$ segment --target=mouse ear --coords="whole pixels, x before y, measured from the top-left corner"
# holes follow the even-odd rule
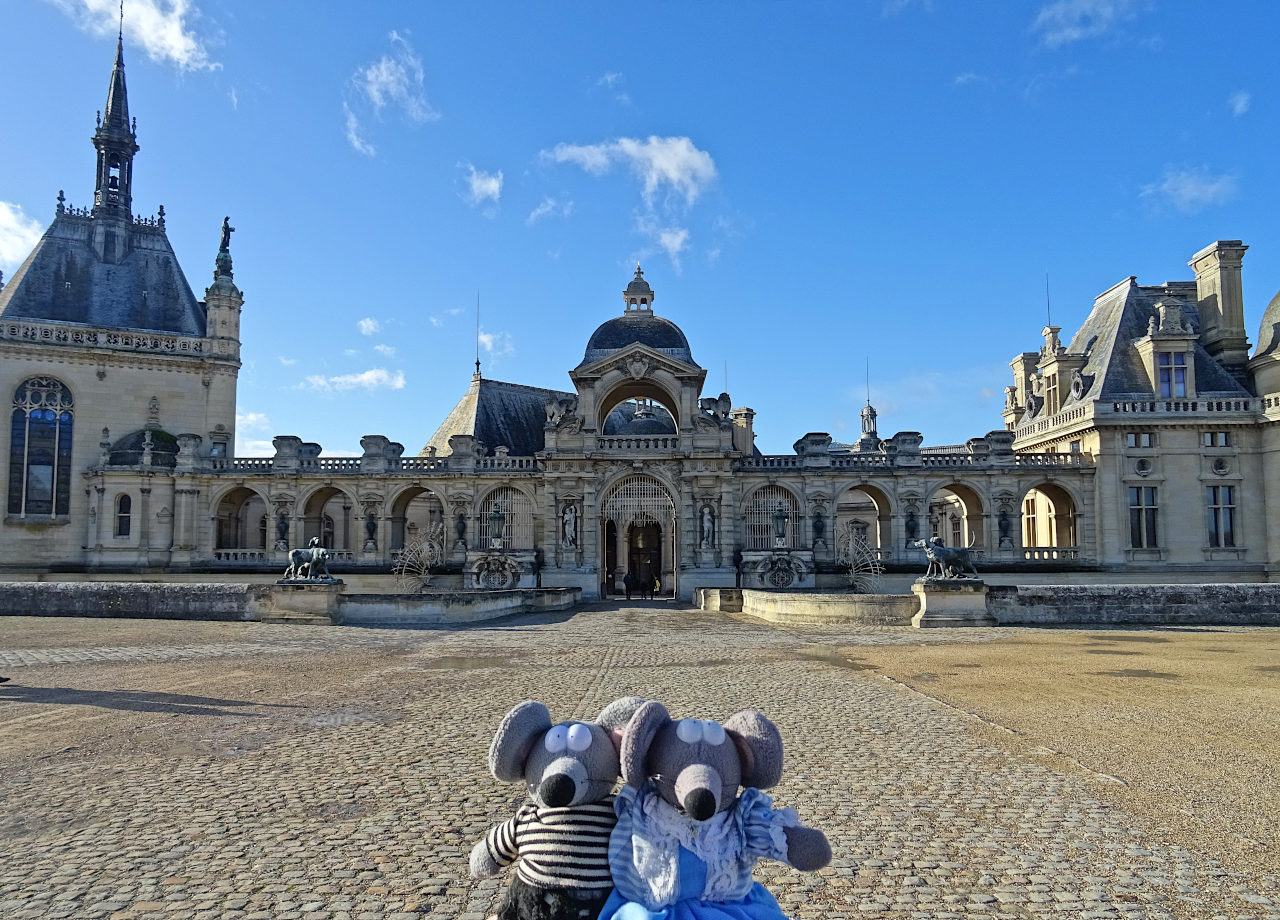
[[[630,696],[617,699],[604,708],[594,721],[609,732],[625,729],[626,725],[645,701],[642,697],[634,696]]]
[[[659,730],[670,721],[669,713],[661,703],[650,701],[642,704],[635,712],[624,731],[620,756],[621,773],[625,784],[639,788],[647,779],[646,762],[648,751]]]
[[[495,734],[489,750],[489,768],[495,778],[507,782],[519,781],[523,776],[524,765],[534,744],[552,725],[548,709],[544,704],[534,701],[524,701],[516,706],[504,717]]]
[[[742,762],[741,786],[765,789],[777,785],[781,778],[782,770],[783,745],[779,731],[771,721],[757,712],[747,710],[733,715],[724,725],[726,733],[733,741],[738,749]]]

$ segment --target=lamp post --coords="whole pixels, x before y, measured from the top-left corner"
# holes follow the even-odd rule
[[[787,544],[787,526],[789,514],[784,505],[783,502],[779,501],[776,509],[772,516],[775,548],[786,548]]]

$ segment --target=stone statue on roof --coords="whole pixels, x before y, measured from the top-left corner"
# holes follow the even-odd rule
[[[220,250],[229,250],[229,246],[231,235],[236,229],[230,226],[229,221],[229,216],[225,216],[222,224],[221,233]]]

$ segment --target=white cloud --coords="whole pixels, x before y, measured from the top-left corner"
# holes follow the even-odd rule
[[[975,72],[970,71],[956,75],[953,81],[954,85],[959,86],[978,84],[990,86],[991,82],[990,79]]]
[[[551,216],[569,216],[574,208],[571,200],[562,203],[553,197],[545,197],[542,203],[531,212],[526,219],[526,224],[532,226],[544,218]]]
[[[359,388],[370,390],[383,389],[403,389],[406,381],[402,371],[389,372],[382,368],[374,368],[364,372],[326,377],[322,375],[309,375],[299,387],[326,392],[344,391]]]
[[[499,359],[514,354],[515,350],[514,342],[511,336],[505,332],[486,332],[482,329],[478,334],[478,341],[490,359]]]
[[[377,333],[381,327],[379,321],[370,317],[366,317],[359,320],[357,324],[359,330],[362,335],[371,336]]]
[[[679,255],[686,245],[689,237],[689,231],[685,228],[663,228],[658,235],[658,243],[666,252],[677,272],[681,272],[681,266]]]
[[[1184,214],[1194,214],[1207,208],[1224,204],[1233,199],[1238,191],[1235,178],[1229,174],[1213,175],[1207,167],[1185,168],[1170,167],[1166,167],[1160,181],[1143,186],[1140,195],[1158,205],[1167,205]]]
[[[644,198],[647,205],[652,205],[655,193],[664,186],[684,197],[686,205],[692,205],[701,192],[718,176],[711,154],[697,148],[688,137],[665,137],[651,136],[646,139],[622,138],[595,145],[574,145],[561,143],[551,150],[541,152],[541,158],[559,163],[573,163],[592,175],[602,175],[615,163],[624,163],[642,180]]]
[[[261,431],[270,429],[269,418],[263,413],[237,410],[236,415],[237,430],[256,431]]]
[[[607,88],[612,89],[615,85],[624,75],[619,72],[605,72],[597,81],[596,85]]]
[[[369,102],[378,114],[389,105],[398,108],[410,119],[419,123],[438,120],[441,115],[427,102],[424,85],[424,71],[421,59],[406,38],[394,30],[388,34],[392,45],[392,53],[357,70],[352,79],[355,87]]]
[[[421,124],[438,120],[441,114],[428,102],[425,91],[425,75],[422,61],[405,35],[393,30],[389,34],[392,50],[378,59],[360,67],[352,74],[343,104],[344,116],[344,130],[347,140],[356,151],[367,156],[374,156],[377,150],[367,138],[362,119],[367,113],[380,119],[386,111],[397,111],[410,121]]]
[[[229,91],[228,96],[234,110],[238,110],[238,95],[235,87],[233,86]]]
[[[430,315],[428,319],[431,325],[436,328],[444,327],[444,321],[434,315]]]
[[[1251,104],[1251,93],[1242,90],[1231,94],[1228,99],[1228,106],[1234,117],[1238,117],[1242,116],[1248,112]]]
[[[235,450],[236,457],[272,457],[275,453],[274,445],[271,440],[255,439],[242,439],[237,431]]]
[[[927,11],[932,11],[933,7],[933,0],[883,0],[881,12],[883,17],[888,17],[896,15],[905,11],[913,6],[918,6]]]
[[[1044,45],[1052,48],[1104,35],[1119,25],[1134,18],[1140,9],[1146,5],[1145,0],[1055,0],[1041,8],[1031,27],[1032,32],[1039,32]]]
[[[126,43],[140,45],[153,61],[172,64],[182,71],[214,70],[221,66],[210,59],[205,43],[195,32],[192,24],[202,16],[191,0],[128,0],[123,24]],[[120,9],[118,0],[47,0],[71,17],[82,30],[99,37],[115,36],[120,25]]]
[[[396,349],[392,346],[382,344],[374,345],[374,350],[385,356],[390,357],[394,356],[396,353]]]
[[[478,172],[471,163],[460,163],[459,166],[468,170],[468,174],[464,178],[467,185],[467,190],[464,196],[471,205],[478,205],[486,201],[491,201],[495,204],[499,202],[503,180],[503,175],[501,169],[495,173]]]
[[[0,201],[0,270],[12,270],[26,258],[39,240],[43,232],[41,226],[33,219],[26,216],[20,206]]]
[[[345,126],[344,131],[349,144],[360,154],[371,157],[376,155],[376,149],[365,137],[359,119],[345,101],[343,106]]]
[[[288,357],[282,355],[278,355],[277,357],[280,363],[285,366],[292,366],[296,364],[296,359]]]

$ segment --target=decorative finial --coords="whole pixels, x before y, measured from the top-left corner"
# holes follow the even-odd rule
[[[2,289],[4,285],[4,274],[2,270],[0,270],[0,289]]]
[[[64,191],[60,189],[57,198],[56,214],[63,214],[65,210],[65,198]]]
[[[131,132],[136,138],[137,131],[136,116],[133,116],[131,123]]]
[[[635,275],[635,279],[642,279],[643,273],[640,263],[637,260]]]
[[[165,229],[165,208],[163,204],[160,204],[158,208],[158,225],[161,229]]]
[[[120,0],[119,23],[118,41],[122,43],[123,33],[124,0]]]
[[[97,110],[95,118],[96,126],[100,128],[101,126],[101,110]]]

